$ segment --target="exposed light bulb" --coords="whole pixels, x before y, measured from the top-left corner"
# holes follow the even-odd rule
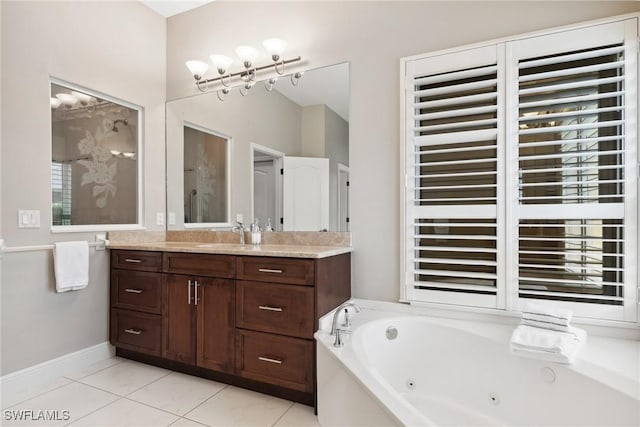
[[[62,101],[60,99],[51,97],[50,100],[50,105],[52,109],[57,109],[62,103]]]
[[[74,96],[84,105],[88,103],[93,99],[90,95],[80,92],[76,91],[71,91],[71,94]]]

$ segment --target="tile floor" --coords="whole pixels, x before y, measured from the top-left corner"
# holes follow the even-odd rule
[[[83,371],[54,380],[35,389],[13,396],[2,396],[2,426],[106,426],[110,427],[127,426],[271,426],[280,427],[291,426],[302,427],[319,425],[311,407],[270,396],[124,359],[116,357],[98,363]],[[33,420],[41,410],[58,411],[56,420]],[[19,414],[31,414],[32,419],[19,421],[12,418]]]

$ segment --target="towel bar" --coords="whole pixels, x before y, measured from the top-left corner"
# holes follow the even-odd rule
[[[8,247],[4,245],[4,240],[0,238],[0,260],[3,256],[6,253],[27,252],[52,250],[55,246],[52,244],[38,245],[20,246],[16,246]],[[93,242],[89,242],[89,247],[94,247],[98,250],[104,250],[107,244],[109,243],[107,239],[97,234],[96,239],[97,241]]]

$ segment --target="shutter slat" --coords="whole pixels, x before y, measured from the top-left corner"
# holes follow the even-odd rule
[[[479,94],[473,95],[458,96],[451,98],[446,98],[438,100],[417,102],[413,104],[413,109],[437,109],[453,105],[459,105],[481,103],[497,99],[497,94],[493,92]]]
[[[518,187],[545,187],[556,186],[569,187],[579,185],[586,185],[615,184],[624,183],[624,179],[619,179],[617,180],[599,180],[577,181],[548,182],[526,183],[520,183]]]
[[[497,262],[485,260],[459,259],[432,258],[416,258],[416,261],[419,262],[439,264],[446,264],[469,265],[489,265],[493,266],[497,265]]]
[[[527,60],[519,62],[519,68],[522,70],[535,67],[554,64],[561,62],[577,61],[580,60],[595,58],[624,52],[624,46],[615,46],[613,47],[602,48],[583,52],[563,55],[559,57],[555,56],[549,58],[545,58],[534,60]]]
[[[621,140],[622,137],[618,135],[613,135],[611,136],[603,136],[584,138],[566,139],[545,141],[539,142],[521,142],[519,145],[521,149],[536,147],[541,147],[557,145],[587,144],[595,144],[599,142],[603,142]]]
[[[522,289],[518,290],[520,295],[532,295],[553,297],[576,298],[598,301],[605,301],[618,302],[623,301],[623,297],[609,296],[605,296],[590,294],[583,294],[577,295],[574,293],[552,292],[533,290]]]
[[[417,287],[422,287],[437,288],[443,290],[453,290],[482,291],[492,291],[492,293],[495,293],[495,289],[485,285],[471,285],[462,283],[452,282],[448,282],[445,284],[439,282],[425,281],[417,281],[416,283]]]
[[[483,279],[494,279],[498,276],[496,274],[486,273],[467,271],[457,271],[443,270],[421,269],[417,269],[415,273],[423,275],[441,276],[445,276],[461,278],[463,277]]]
[[[536,107],[547,107],[557,105],[562,105],[566,108],[572,107],[577,108],[579,103],[584,103],[619,97],[623,95],[625,91],[617,91],[613,92],[609,92],[562,98],[552,98],[538,101],[524,102],[520,102],[519,105],[520,111]]]
[[[486,141],[493,141],[496,139],[497,133],[496,129],[485,129],[479,130],[453,132],[433,135],[417,136],[413,138],[414,147],[419,148],[426,146],[449,144],[472,143]]]
[[[591,73],[621,68],[624,66],[625,60],[618,60],[620,61],[609,62],[598,64],[579,67],[565,68],[553,71],[529,74],[522,76],[520,76],[519,81],[521,83],[539,80],[570,76],[575,75]]]
[[[537,128],[526,128],[518,130],[520,135],[526,135],[546,133],[556,133],[574,131],[597,129],[609,127],[620,126],[624,124],[624,120],[611,120],[609,121],[605,121],[590,123],[574,124],[558,126],[553,126]]]
[[[490,88],[496,85],[498,79],[490,79],[486,80],[483,80],[476,82],[456,84],[432,89],[417,90],[413,95],[417,98],[422,97],[438,96],[445,94],[453,94],[462,92],[466,92],[474,90]]]
[[[446,252],[477,253],[496,253],[498,250],[491,248],[486,248],[464,247],[459,247],[437,246],[424,246],[420,245],[414,247],[415,250],[436,251]]]
[[[432,149],[425,149],[427,150],[422,149],[417,152],[417,154],[427,154],[432,155],[436,154],[453,153],[459,153],[473,151],[483,151],[492,149],[496,149],[498,147],[495,145],[480,145],[482,146],[465,147],[461,147],[442,149],[430,150]],[[425,148],[424,147],[419,148]]]
[[[444,111],[433,113],[421,114],[414,116],[414,120],[435,120],[447,118],[451,118],[474,115],[478,115],[496,112],[498,107],[494,106],[484,106],[482,107],[478,107],[455,109],[449,109]]]
[[[624,76],[620,76],[614,77],[577,81],[568,83],[559,83],[518,90],[520,96],[543,93],[553,91],[564,91],[571,89],[597,86],[607,84],[616,83],[624,81]]]
[[[415,187],[415,189],[422,190],[453,190],[457,189],[478,188],[496,188],[498,184],[475,184],[471,185],[455,185],[433,186],[427,186]]]
[[[443,131],[449,129],[453,130],[467,127],[494,126],[498,123],[496,119],[479,119],[477,120],[455,122],[444,124],[435,125],[419,126],[413,129],[416,132],[424,132],[428,131],[432,132],[439,131]]]
[[[416,85],[426,85],[471,78],[494,74],[497,70],[497,65],[492,65],[490,66],[480,67],[466,70],[456,71],[441,74],[437,74],[432,76],[418,77],[414,78],[413,83]]]
[[[558,154],[544,155],[522,155],[517,158],[521,161],[541,160],[545,159],[555,159],[577,157],[596,156],[602,156],[619,154],[623,154],[625,150],[619,150],[599,151],[592,150],[588,151],[569,151]]]

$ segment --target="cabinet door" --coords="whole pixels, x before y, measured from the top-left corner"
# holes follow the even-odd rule
[[[218,371],[230,373],[234,373],[235,336],[234,332],[235,322],[235,288],[234,281],[229,279],[197,278],[198,285],[197,290],[197,364],[202,367]]]
[[[164,303],[163,312],[163,357],[189,364],[195,364],[195,325],[194,284],[195,280],[188,276],[178,275],[164,275],[163,282]]]

